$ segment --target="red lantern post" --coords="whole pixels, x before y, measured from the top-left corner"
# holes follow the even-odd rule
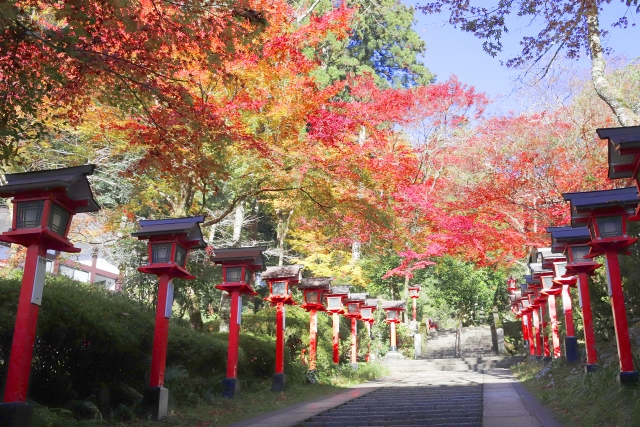
[[[358,294],[350,294],[349,298],[345,301],[346,309],[343,315],[351,320],[351,365],[353,369],[357,369],[358,365],[357,354],[357,320],[361,318],[361,307],[365,302],[368,294],[364,293]]]
[[[323,303],[324,299],[324,294],[329,291],[332,279],[327,277],[325,278],[303,278],[298,288],[304,291],[304,303],[301,307],[310,313],[310,331],[308,376],[315,379],[316,375],[317,334],[317,311],[326,311]]]
[[[301,280],[303,265],[294,265],[290,266],[267,267],[266,271],[261,274],[261,278],[267,282],[270,290],[270,295],[265,299],[276,306],[276,363],[275,372],[272,378],[272,384],[271,388],[272,392],[277,392],[285,390],[286,386],[286,377],[284,373],[284,357],[285,305],[295,305],[291,294],[292,286],[297,285]]]
[[[373,316],[374,311],[377,309],[377,299],[371,299],[367,298],[365,304],[361,306],[361,318],[365,323],[367,330],[367,334],[370,339],[368,345],[367,354],[365,359],[368,363],[371,358],[371,354],[370,350],[371,346],[371,340],[372,336],[371,332],[371,328],[375,320]]]
[[[245,247],[218,249],[213,249],[212,262],[222,265],[222,283],[215,288],[228,292],[231,297],[231,304],[229,328],[229,339],[226,377],[223,381],[223,397],[230,398],[235,398],[240,390],[240,386],[237,375],[239,341],[242,307],[242,295],[257,295],[252,287],[255,273],[265,270],[264,264],[263,253],[267,247]]]
[[[166,417],[168,409],[168,391],[164,386],[164,380],[169,324],[172,309],[174,290],[172,278],[195,279],[186,269],[186,263],[189,252],[193,249],[206,247],[199,225],[204,221],[203,215],[198,217],[166,219],[162,220],[143,220],[139,222],[140,230],[131,235],[141,240],[148,240],[148,254],[149,264],[137,269],[142,272],[158,276],[158,295],[156,303],[155,329],[154,334],[149,388],[144,391],[143,404],[150,412],[155,421]]]
[[[26,403],[27,392],[39,309],[42,298],[46,264],[46,250],[53,250],[74,253],[81,252],[67,238],[72,218],[77,213],[98,211],[99,207],[93,197],[87,176],[93,174],[95,165],[88,165],[78,167],[22,173],[5,174],[6,184],[0,187],[0,197],[13,197],[13,216],[11,229],[0,236],[0,241],[26,246],[27,251],[10,356],[4,395],[4,403],[0,404],[0,419],[3,427],[22,427],[31,425],[32,407]]]
[[[638,206],[639,201],[636,187],[578,193],[566,193],[562,196],[571,203],[572,226],[589,225],[591,237],[589,244],[591,248],[589,257],[605,254],[605,268],[609,293],[611,299],[620,365],[620,371],[616,378],[620,384],[633,384],[638,383],[638,372],[634,370],[633,359],[628,330],[628,326],[621,280],[618,257],[618,253],[624,251],[638,239],[627,236],[626,230],[626,221],[635,211]]]
[[[333,329],[333,338],[332,342],[333,348],[333,364],[339,364],[339,314],[343,314],[343,302],[348,296],[349,286],[333,286],[331,289],[331,293],[326,295],[327,303],[327,310],[325,311],[332,313]]]
[[[390,325],[390,351],[391,355],[398,355],[397,347],[396,324],[401,323],[400,317],[400,313],[406,310],[404,301],[386,301],[382,303],[382,307],[385,311],[387,316],[385,322]]]
[[[415,324],[417,321],[417,305],[416,301],[419,297],[419,293],[421,289],[421,285],[411,285],[413,286],[409,286],[409,295],[412,300],[412,320]]]
[[[547,301],[549,309],[549,315],[551,323],[552,335],[552,342],[553,348],[552,357],[557,358],[561,356],[560,342],[557,317],[556,304],[556,296],[561,293],[562,289],[554,285],[553,278],[553,273],[544,273],[541,277],[543,284],[542,294],[547,295],[548,299]]]

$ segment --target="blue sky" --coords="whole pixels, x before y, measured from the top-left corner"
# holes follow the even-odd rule
[[[436,74],[438,81],[444,81],[452,74],[456,74],[461,82],[472,85],[479,91],[485,92],[496,101],[495,108],[505,111],[517,108],[516,95],[512,93],[516,81],[520,75],[519,71],[506,68],[500,64],[500,60],[505,61],[520,51],[518,44],[523,35],[536,35],[536,23],[529,25],[529,21],[521,20],[508,25],[510,31],[503,40],[503,53],[497,57],[491,57],[482,50],[482,41],[471,35],[453,27],[447,23],[447,15],[427,15],[417,11],[415,29],[427,44],[427,50],[422,60],[429,69]],[[607,6],[601,18],[601,27],[611,33],[602,41],[605,45],[612,48],[615,56],[623,56],[629,59],[640,57],[640,16],[630,11],[627,15],[631,23],[636,22],[638,26],[625,29],[612,28],[611,23],[624,14],[627,7],[619,0],[613,0],[612,4]],[[571,62],[571,68],[587,70],[589,66],[587,59]],[[402,0],[407,5],[425,4],[429,0]]]

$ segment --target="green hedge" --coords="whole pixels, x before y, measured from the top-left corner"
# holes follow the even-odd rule
[[[150,369],[154,322],[154,312],[122,295],[59,277],[47,277],[39,317],[29,390],[29,398],[43,405],[61,407],[75,400],[93,399],[104,414],[122,404],[131,405],[147,385]],[[227,334],[195,332],[177,322],[171,324],[167,356],[167,367],[179,367],[190,379],[217,380],[223,378],[226,371]],[[275,365],[275,344],[273,338],[266,336],[259,337],[243,332],[240,342],[239,379],[247,381],[271,376]],[[4,387],[20,287],[20,281],[0,279],[0,384]]]

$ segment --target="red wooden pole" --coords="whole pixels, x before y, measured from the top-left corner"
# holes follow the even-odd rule
[[[529,343],[530,356],[535,358],[535,339],[533,321],[533,316],[531,311],[527,316],[527,323]]]
[[[159,278],[155,325],[152,355],[151,371],[149,387],[162,387],[164,384],[164,380],[166,359],[169,327],[169,318],[166,317],[166,309],[170,279],[169,275],[161,275]]]
[[[587,372],[597,369],[597,353],[593,322],[587,272],[580,272],[578,276],[578,284],[580,288],[580,294],[582,309],[585,340],[585,344],[587,360]]]
[[[551,321],[552,333],[553,354],[553,358],[557,358],[561,356],[561,351],[558,327],[556,307],[556,302],[555,295],[550,295],[548,300],[550,321]]]
[[[275,373],[280,374],[284,373],[284,308],[284,304],[278,301],[276,308],[276,362]]]
[[[390,325],[390,339],[391,343],[390,350],[395,352],[397,349],[396,330],[396,326],[395,322],[391,322]]]
[[[545,304],[541,304],[540,311],[541,309],[541,326],[543,338],[544,357],[549,358],[551,357],[548,334],[546,328],[548,324],[546,320],[546,316],[547,312]]]
[[[365,360],[367,361],[365,362],[370,362],[370,353],[371,341],[369,338],[367,352]],[[365,322],[365,323],[367,331],[367,335],[370,339],[371,335],[371,323],[368,321]]]
[[[416,298],[412,298],[413,302],[413,312],[412,310],[413,317],[413,321],[416,322],[417,318],[417,307]]]
[[[317,333],[317,310],[310,310],[310,328],[309,361],[309,370],[315,371],[316,369]]]
[[[241,297],[238,291],[233,291],[231,294],[231,305],[229,327],[229,341],[227,365],[227,373],[226,371],[227,378],[237,378],[238,351],[239,347],[239,334],[240,330],[239,313],[241,301]]]
[[[632,381],[637,381],[637,374],[634,370],[633,359],[630,342],[627,319],[619,267],[618,254],[616,250],[609,250],[605,252],[606,268],[609,281],[612,307],[617,344],[620,368],[620,377],[628,377]],[[620,380],[625,383],[625,378]],[[630,378],[635,376],[635,379]]]
[[[562,285],[562,297],[565,319],[566,335],[570,337],[575,336],[574,324],[573,319],[571,298],[570,294],[569,285]]]
[[[351,363],[353,364],[357,364],[357,320],[354,316],[351,319]]]
[[[525,345],[528,345],[529,338],[528,333],[528,317],[525,313],[521,316],[522,328],[523,340]]]
[[[533,317],[533,324],[535,331],[535,339],[536,357],[543,357],[542,349],[541,330],[541,322],[539,318],[539,313],[537,308],[532,309]]]
[[[333,343],[332,341],[333,347],[333,363],[338,365],[339,361],[339,313],[333,313]]]
[[[36,245],[32,245],[27,248],[27,252],[20,294],[8,369],[4,397],[4,403],[25,402],[27,393],[39,308],[39,305],[32,302],[32,298],[37,266],[39,257],[46,258],[46,249]]]

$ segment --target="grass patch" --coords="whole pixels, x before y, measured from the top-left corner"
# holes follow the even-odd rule
[[[640,387],[621,387],[615,383],[618,366],[613,364],[602,366],[598,372],[586,374],[580,366],[570,366],[560,359],[545,365],[540,362],[530,362],[522,363],[512,368],[512,372],[525,386],[533,394],[566,425],[586,427],[616,427],[640,425]]]
[[[378,363],[360,363],[358,370],[353,370],[350,365],[331,366],[328,371],[320,374],[320,384],[291,384],[284,392],[274,393],[270,391],[271,379],[253,380],[235,400],[225,399],[218,395],[201,396],[190,403],[188,399],[175,399],[173,395],[186,393],[185,389],[192,387],[189,378],[185,377],[182,382],[176,381],[169,387],[170,403],[169,417],[159,423],[146,419],[136,419],[135,409],[127,412],[131,418],[116,416],[110,420],[89,420],[79,421],[75,420],[71,411],[59,408],[49,408],[34,404],[34,427],[78,427],[98,425],[115,425],[125,427],[163,427],[167,426],[178,427],[209,427],[226,425],[293,405],[344,391],[344,389],[359,383],[381,377],[389,373],[388,368]],[[175,376],[175,380],[179,380],[179,376]]]

